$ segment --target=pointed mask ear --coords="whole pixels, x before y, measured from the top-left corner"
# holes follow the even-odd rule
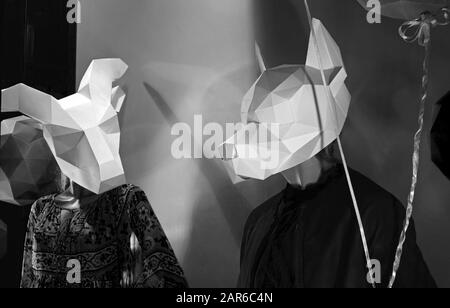
[[[262,73],[266,71],[267,69],[262,55],[261,50],[258,44],[255,41],[255,51],[257,60],[259,65],[260,71]]]
[[[80,129],[78,125],[62,108],[58,100],[52,96],[23,84],[17,84],[15,86],[2,90],[2,112],[19,112],[45,125],[52,124],[76,129]]]
[[[128,68],[128,66],[120,59],[100,59],[98,60],[93,60],[86,72],[80,84],[78,92],[89,98],[93,101],[101,104],[108,105],[112,103],[113,94],[112,87],[113,83],[124,75]]]
[[[51,123],[52,113],[52,105],[59,102],[53,97],[45,93],[30,87],[23,84],[18,84],[14,86],[1,91],[2,101],[1,112],[20,112],[42,123]]]
[[[311,33],[309,43],[308,55],[307,58],[306,65],[320,70],[322,65],[323,70],[328,70],[344,66],[341,53],[339,48],[337,44],[320,20],[316,19],[313,19],[313,29],[311,29]],[[317,39],[318,49],[317,51],[316,45],[313,34],[314,34]],[[317,59],[319,54],[321,62]]]

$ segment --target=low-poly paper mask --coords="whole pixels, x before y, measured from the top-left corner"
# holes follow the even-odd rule
[[[264,180],[271,176],[292,168],[310,159],[338,138],[343,128],[347,115],[351,97],[344,83],[347,77],[340,51],[336,43],[319,20],[315,19],[313,23],[313,29],[318,41],[318,53],[311,34],[306,65],[285,65],[266,70],[261,58],[260,62],[263,73],[246,95],[243,101],[241,113],[244,126],[237,134],[225,142],[221,150],[225,159],[232,159],[226,163],[232,164],[235,174],[241,177]],[[325,88],[321,75],[321,64],[330,89]],[[334,106],[330,106],[327,96],[330,91]],[[317,59],[320,53],[321,60]]]
[[[121,59],[102,59],[92,61],[83,78],[77,93],[63,99],[58,100],[47,94],[22,84],[17,85],[2,91],[2,111],[7,112],[18,111],[42,123],[45,139],[62,172],[75,183],[95,193],[100,194],[126,183],[124,172],[119,152],[120,134],[118,115],[126,96],[120,87],[113,88],[113,83],[124,75],[128,67]]]
[[[0,200],[15,205],[30,205],[39,198],[57,191],[57,185],[55,181],[55,176],[57,168],[56,162],[43,136],[42,124],[34,120],[24,116],[3,120],[1,124],[0,149]]]

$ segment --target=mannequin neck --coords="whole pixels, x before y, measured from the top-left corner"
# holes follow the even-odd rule
[[[61,207],[66,208],[71,208],[71,209],[80,207],[83,204],[88,204],[93,201],[99,196],[82,187],[71,180],[69,180],[69,186],[64,192],[57,196],[57,200]]]
[[[71,180],[69,180],[69,184],[70,182],[68,189],[66,190],[67,194],[68,194],[78,199],[81,199],[86,193],[85,189],[80,186]]]
[[[282,173],[282,174],[285,179],[291,186],[305,189],[309,185],[317,183],[321,177],[323,172],[327,170],[332,165],[320,161],[318,158],[314,157],[309,160],[297,166]]]

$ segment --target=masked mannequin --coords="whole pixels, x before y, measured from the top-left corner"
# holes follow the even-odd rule
[[[112,85],[126,73],[127,65],[119,59],[100,59],[92,62],[81,81],[78,92],[61,100],[22,84],[17,85],[2,91],[2,111],[19,111],[41,123],[44,137],[53,158],[57,162],[63,183],[61,192],[40,198],[32,206],[26,234],[21,287],[29,288],[64,288],[171,287],[187,287],[187,282],[172,248],[144,192],[138,187],[127,184],[120,154],[120,130],[118,116],[125,99],[124,91]],[[135,258],[137,247],[141,249],[140,258]]]
[[[335,142],[344,127],[351,98],[344,82],[347,76],[338,46],[320,21],[314,19],[313,24],[319,51],[311,38],[306,65],[285,65],[267,69],[260,54],[258,58],[262,74],[244,98],[241,111],[244,128],[226,142],[222,149],[228,164],[239,177],[263,180],[280,173],[288,183],[286,189],[267,201],[252,212],[245,226],[241,250],[241,268],[238,286],[244,288],[332,288],[336,287],[361,288],[371,287],[360,232],[344,167],[334,153]],[[386,287],[389,281],[396,247],[403,223],[404,209],[396,198],[363,175],[349,168],[349,177],[352,181],[371,259],[378,261],[382,265],[374,270],[376,277],[372,277],[378,287]],[[395,287],[436,287],[435,283],[416,244],[415,231],[412,226],[406,239],[403,263],[399,270]],[[324,87],[319,62],[323,65],[329,88]],[[259,135],[260,128],[269,130],[263,135]],[[256,138],[271,135],[270,139]],[[252,138],[246,138],[248,132]],[[331,92],[329,100],[327,91]]]

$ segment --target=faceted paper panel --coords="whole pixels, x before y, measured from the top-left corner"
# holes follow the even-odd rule
[[[29,205],[41,197],[53,193],[58,189],[55,181],[57,166],[52,154],[43,136],[42,125],[37,121],[24,116],[3,120],[0,147],[0,200],[9,203],[17,205]]]

